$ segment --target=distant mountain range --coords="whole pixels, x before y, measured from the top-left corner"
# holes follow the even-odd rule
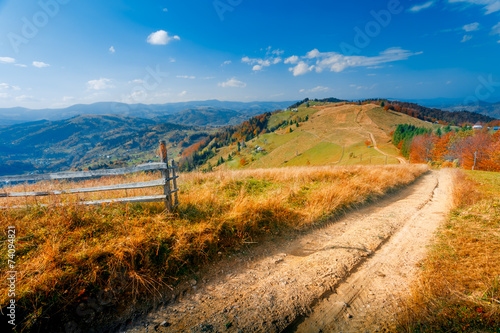
[[[106,167],[118,163],[134,163],[154,159],[158,146],[159,140],[166,140],[170,151],[169,156],[174,157],[179,150],[194,143],[208,135],[203,128],[167,123],[157,123],[153,120],[113,115],[85,115],[68,119],[53,121],[44,120],[14,125],[0,129],[0,175],[24,172],[66,170],[71,168]]]
[[[119,115],[153,120],[157,122],[161,122],[169,119],[168,116],[184,111],[192,116],[179,116],[180,122],[185,123],[186,117],[193,119],[193,114],[198,110],[202,111],[198,120],[194,118],[194,122],[200,125],[211,125],[207,122],[203,124],[203,120],[208,115],[212,115],[208,118],[212,119],[219,109],[221,118],[215,121],[215,125],[235,124],[252,116],[287,107],[295,101],[275,102],[230,102],[214,100],[208,100],[206,101],[201,101],[147,105],[145,104],[128,104],[112,102],[103,102],[86,105],[79,104],[60,109],[42,109],[34,110],[20,107],[8,108],[0,108],[0,126],[8,126],[31,121],[46,120],[54,121],[68,119],[81,115]],[[229,121],[224,124],[224,120]]]
[[[405,101],[418,104],[424,106],[429,107],[436,108],[447,111],[466,111],[479,113],[488,116],[498,119],[500,119],[500,101],[493,103],[478,101],[478,103],[466,105],[463,99],[458,99],[439,98],[435,99],[406,100]]]

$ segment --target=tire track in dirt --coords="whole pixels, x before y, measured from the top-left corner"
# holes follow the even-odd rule
[[[353,273],[328,297],[319,302],[308,316],[299,319],[289,327],[288,332],[374,332],[395,329],[395,315],[398,311],[401,300],[408,294],[408,287],[417,275],[419,261],[425,258],[426,248],[439,224],[443,221],[449,208],[448,197],[451,186],[451,174],[444,169],[441,174],[432,195],[415,216],[376,253],[369,260]]]
[[[404,248],[402,254],[395,254],[390,257],[405,258],[409,263],[414,261],[409,249],[403,246],[409,238],[416,251],[425,245],[428,237],[406,236],[413,225],[433,231],[437,223],[427,208],[437,202],[444,212],[443,198],[433,196],[434,191],[442,190],[442,184],[438,186],[438,179],[443,177],[441,172],[429,172],[412,185],[370,205],[352,212],[335,222],[296,238],[270,242],[255,247],[247,254],[238,254],[217,263],[200,275],[198,281],[192,281],[190,286],[179,287],[172,297],[165,296],[166,305],[129,325],[123,330],[131,332],[280,332],[288,329],[301,331],[302,327],[323,327],[327,332],[332,325],[344,325],[339,321],[333,323],[315,320],[315,310],[324,305],[336,318],[346,313],[336,299],[327,304],[332,296],[343,294],[342,302],[350,305],[352,319],[360,317],[358,309],[365,309],[369,304],[379,305],[370,301],[374,291],[378,298],[388,299],[379,291],[392,285],[389,280],[375,283],[376,290],[369,284],[374,274],[388,276],[394,265],[392,261],[373,264],[366,274],[352,284],[362,286],[349,292],[343,289],[355,274],[364,270],[369,258],[376,257],[386,249],[392,235],[403,235],[401,241],[391,249],[395,252],[401,244]],[[403,277],[401,285],[406,281]]]

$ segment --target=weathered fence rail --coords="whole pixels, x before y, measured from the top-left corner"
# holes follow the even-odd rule
[[[55,191],[23,192],[8,192],[0,193],[0,198],[19,197],[38,197],[54,195],[86,193],[119,190],[137,189],[163,186],[163,194],[161,195],[134,197],[108,199],[93,201],[83,201],[78,203],[84,205],[96,205],[106,203],[132,203],[155,202],[165,202],[165,206],[166,210],[170,211],[178,205],[178,200],[177,173],[178,167],[173,160],[169,163],[167,156],[167,151],[165,141],[160,141],[160,163],[149,163],[127,168],[71,172],[65,172],[34,175],[4,176],[0,178],[0,183],[20,183],[59,180],[79,180],[122,175],[146,171],[160,171],[163,178],[151,181],[84,188],[80,188]]]

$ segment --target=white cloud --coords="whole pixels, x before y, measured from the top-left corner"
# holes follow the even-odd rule
[[[232,63],[232,61],[231,60],[227,60],[226,62],[225,60],[221,66],[228,65]]]
[[[23,68],[29,67],[27,65],[23,64],[15,64],[15,66]]]
[[[17,86],[13,86],[6,83],[0,83],[0,91],[5,90],[17,91],[21,90],[21,88]]]
[[[461,43],[464,43],[472,39],[474,37],[470,35],[464,35],[462,41],[461,39]]]
[[[352,67],[373,67],[381,64],[408,59],[411,56],[421,54],[422,52],[415,53],[396,47],[394,48],[390,48],[382,52],[377,56],[372,57],[360,56],[346,56],[336,52],[327,52],[323,53],[316,49],[308,52],[296,66],[289,69],[293,74],[295,76],[303,75],[314,70],[318,73],[328,70],[335,72],[341,72],[346,69]],[[310,61],[315,61],[315,64],[311,64]]]
[[[300,92],[306,92],[310,93],[321,92],[325,92],[329,90],[331,90],[327,87],[322,86],[319,86],[315,87],[306,91],[305,89],[301,89]]]
[[[127,82],[130,84],[139,84],[139,85],[144,83],[144,80],[142,79],[134,79],[134,80]]]
[[[242,88],[246,87],[247,84],[238,80],[237,79],[233,77],[234,78],[229,79],[225,82],[218,83],[218,86],[225,88],[228,87],[235,87]]]
[[[465,32],[470,32],[479,30],[479,23],[475,22],[475,23],[468,24],[463,26],[463,30],[467,31]]]
[[[278,56],[279,57],[270,57],[265,59],[261,58],[249,58],[248,56],[244,56],[241,61],[248,64],[254,66],[252,67],[253,71],[259,71],[263,69],[272,65],[275,65],[281,62],[282,62],[282,58]]]
[[[500,22],[492,28],[492,34],[499,34],[500,36]]]
[[[148,36],[147,41],[149,44],[154,45],[166,45],[173,40],[180,40],[180,37],[176,35],[174,36],[169,36],[167,32],[163,30],[159,30],[159,31],[153,33]]]
[[[163,11],[164,12],[168,12],[168,9],[167,8],[163,8],[162,12]]]
[[[355,88],[357,90],[373,90],[377,85],[378,84],[374,84],[368,87],[368,86],[357,85],[355,84],[351,84],[350,87]]]
[[[46,63],[38,61],[33,61],[32,65],[35,67],[39,68],[43,68],[50,67],[50,65]]]
[[[296,64],[300,61],[299,57],[294,55],[295,56],[288,57],[290,58],[285,59],[284,63],[287,64]]]
[[[72,101],[75,100],[75,97],[69,96],[64,96],[63,99],[64,102]]]
[[[196,79],[196,78],[195,76],[181,75],[177,75],[177,78],[190,79]]]
[[[478,5],[482,6],[486,10],[485,14],[487,15],[495,12],[500,11],[500,0],[448,0],[449,3],[466,3],[472,5]]]
[[[187,95],[188,92],[187,91],[183,91],[177,95],[180,97],[183,97]]]
[[[109,52],[113,54],[114,53],[117,51],[115,50],[114,46],[112,46],[109,48]]]
[[[434,5],[434,1],[431,1],[424,3],[420,5],[416,5],[410,8],[409,11],[414,12],[419,12],[425,9],[429,8]]]
[[[105,78],[101,78],[97,80],[91,80],[87,82],[88,88],[90,90],[101,90],[113,88],[115,87],[111,84],[112,80],[110,79]]]
[[[292,71],[294,76],[299,76],[307,73],[313,70],[314,66],[309,66],[306,62],[302,61],[300,61],[295,67],[291,68],[289,68],[289,71]]]
[[[0,63],[14,63],[16,60],[14,58],[8,57],[0,57]]]

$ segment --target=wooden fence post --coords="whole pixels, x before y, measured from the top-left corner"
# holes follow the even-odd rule
[[[173,207],[175,207],[179,204],[178,200],[178,196],[177,177],[177,166],[174,160],[172,160],[172,172],[173,190],[175,191],[174,194],[174,203]]]
[[[166,141],[162,140],[160,142],[160,161],[167,164],[167,168],[168,169],[160,171],[162,172],[162,176],[165,180],[164,190],[165,200],[165,209],[169,212],[173,211],[172,210],[171,194],[170,185],[170,174],[168,166],[168,158],[167,154]]]

